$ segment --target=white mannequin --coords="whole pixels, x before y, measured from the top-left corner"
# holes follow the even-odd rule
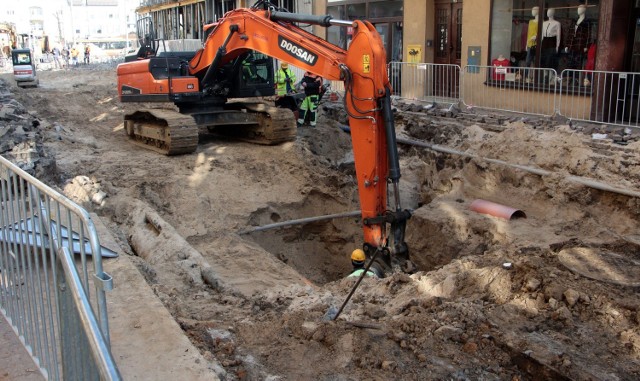
[[[585,17],[586,10],[586,6],[584,5],[579,5],[577,9],[578,16],[578,20],[576,22],[576,30],[578,26],[578,25],[584,21]]]
[[[548,20],[543,23],[543,31],[542,29],[543,34],[542,38],[552,37],[556,37],[556,52],[558,52],[561,40],[561,26],[559,22],[554,18],[555,14],[555,9],[549,8],[547,11]]]

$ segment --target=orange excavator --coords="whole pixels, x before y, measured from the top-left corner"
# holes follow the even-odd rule
[[[121,64],[117,67],[119,98],[124,102],[174,102],[179,111],[151,109],[137,111],[125,116],[125,132],[133,141],[166,154],[176,154],[195,151],[199,128],[221,128],[231,131],[248,130],[249,140],[270,145],[295,138],[296,124],[292,112],[284,108],[275,108],[259,102],[231,102],[230,99],[272,95],[274,90],[272,57],[328,79],[345,81],[344,106],[348,114],[358,185],[364,235],[363,249],[372,262],[386,273],[391,267],[408,266],[408,248],[404,240],[406,222],[412,213],[400,207],[399,188],[400,170],[390,96],[391,88],[386,69],[386,53],[380,36],[371,22],[334,20],[330,15],[295,14],[274,8],[268,1],[259,1],[252,7],[232,10],[216,23],[205,27],[206,38],[203,48],[193,53],[178,52],[158,53],[143,46],[135,60]],[[296,22],[327,27],[334,25],[354,28],[353,39],[346,51],[298,27]],[[393,191],[392,206],[388,208],[388,183]]]

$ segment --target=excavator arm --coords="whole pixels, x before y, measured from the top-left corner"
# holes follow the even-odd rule
[[[341,80],[345,82],[345,106],[349,119],[363,222],[365,250],[371,256],[375,250],[381,250],[384,257],[408,258],[408,249],[404,239],[405,224],[410,215],[409,211],[401,209],[399,198],[399,186],[400,172],[393,118],[390,101],[391,89],[386,68],[386,55],[381,38],[372,24],[366,21],[344,21],[334,20],[329,16],[319,16],[295,14],[270,10],[238,9],[227,14],[209,35],[203,49],[197,52],[189,67],[190,73],[200,78],[203,91],[213,84],[213,74],[217,68],[249,50],[255,50],[331,80]],[[354,30],[353,39],[348,50],[344,50],[294,25],[294,21],[325,26],[337,25],[352,26]],[[393,206],[388,208],[388,184],[393,188]]]
[[[209,33],[204,45],[189,62],[188,73],[197,83],[185,77],[184,82],[191,84],[192,93],[203,96],[216,93],[217,74],[222,67],[252,50],[273,57],[330,80],[342,80],[345,84],[344,106],[348,114],[353,147],[364,233],[364,249],[369,257],[380,251],[386,265],[391,265],[393,259],[398,259],[401,265],[408,256],[408,248],[404,241],[405,225],[411,212],[401,209],[399,195],[400,170],[390,98],[391,88],[386,69],[386,55],[383,43],[374,26],[366,21],[347,21],[335,20],[330,16],[318,16],[280,12],[266,5],[263,10],[255,6],[249,9],[236,9],[229,12],[214,25],[205,26]],[[346,51],[296,26],[297,22],[328,27],[332,25],[351,26],[354,31],[352,42]],[[393,189],[392,207],[388,206],[388,185]]]

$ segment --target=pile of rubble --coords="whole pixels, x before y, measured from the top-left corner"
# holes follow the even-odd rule
[[[54,174],[56,169],[55,158],[44,148],[39,119],[34,116],[21,104],[14,99],[9,85],[0,79],[0,155],[9,160],[31,175],[37,177]]]

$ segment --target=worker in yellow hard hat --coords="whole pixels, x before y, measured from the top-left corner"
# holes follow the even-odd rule
[[[280,69],[276,71],[275,75],[276,89],[276,95],[283,96],[294,92],[294,86],[296,79],[294,72],[290,69],[288,63],[282,62],[280,66]]]
[[[289,67],[288,63],[282,62],[279,70],[277,70],[275,74],[276,96],[275,103],[276,107],[287,108],[293,112],[296,119],[298,118],[298,106],[296,100],[292,95],[296,92],[295,87],[296,78],[294,72]]]
[[[363,250],[359,249],[355,249],[351,255],[351,260],[353,268],[352,272],[347,277],[360,277],[365,270],[365,264],[366,256]],[[370,268],[367,272],[366,276],[371,277],[378,278],[379,276],[373,271]]]

